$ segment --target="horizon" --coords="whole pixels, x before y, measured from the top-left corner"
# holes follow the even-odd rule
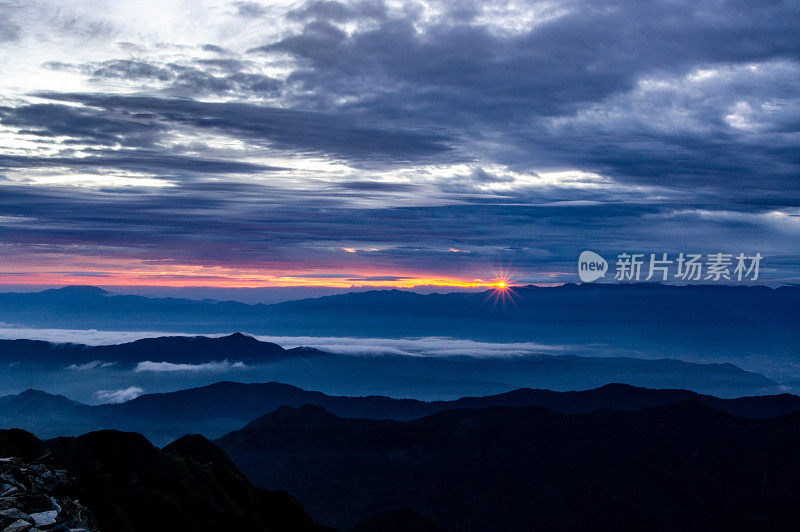
[[[250,305],[278,303],[331,296],[367,292],[393,290],[421,294],[495,293],[508,292],[512,297],[515,290],[527,288],[555,288],[567,286],[589,285],[606,287],[645,286],[688,287],[761,287],[773,289],[799,287],[796,283],[780,284],[754,283],[743,284],[735,283],[658,283],[654,282],[624,283],[603,282],[595,283],[568,282],[552,283],[510,284],[499,287],[495,284],[486,286],[465,288],[456,286],[428,285],[407,287],[379,286],[355,286],[344,288],[309,286],[240,288],[229,288],[209,286],[160,286],[144,285],[140,286],[76,284],[56,285],[8,285],[0,284],[0,293],[35,293],[66,288],[98,288],[112,295],[132,295],[151,298],[173,298],[200,301],[208,299],[221,302],[232,301]]]

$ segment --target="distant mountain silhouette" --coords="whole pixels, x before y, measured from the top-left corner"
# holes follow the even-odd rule
[[[177,387],[197,383],[188,370],[212,370],[228,373],[248,371],[248,381],[259,375],[275,375],[274,379],[305,387],[331,390],[340,395],[388,395],[434,399],[448,399],[471,395],[488,395],[525,387],[559,390],[591,389],[614,381],[648,388],[680,388],[723,397],[758,395],[783,391],[776,382],[760,374],[726,363],[698,363],[666,358],[653,359],[618,356],[578,356],[571,354],[544,354],[536,352],[514,356],[412,356],[400,354],[373,356],[354,356],[331,353],[308,347],[285,348],[241,333],[214,338],[201,336],[168,336],[144,339],[120,344],[92,346],[68,343],[57,344],[31,340],[0,340],[0,365],[6,364],[16,372],[31,372],[35,375],[54,370],[87,371],[83,379],[91,380],[95,371],[98,378],[123,382],[127,377],[123,372],[137,368],[140,362],[202,365],[214,362],[218,364],[202,368],[183,368],[183,373],[173,373]],[[157,375],[145,374],[137,377],[146,390],[148,382],[158,382]],[[10,373],[0,377],[0,385],[13,386],[14,380]],[[55,380],[63,382],[58,390],[69,387],[69,378],[61,374]],[[159,365],[147,365],[146,369],[153,371],[176,369]]]
[[[792,530],[800,518],[800,455],[796,452],[800,434],[800,413],[768,419],[748,420],[718,411],[694,401],[635,411],[604,410],[588,414],[563,414],[535,407],[501,407],[449,410],[409,422],[340,418],[316,406],[284,407],[217,441],[257,486],[280,486],[292,492],[318,521],[344,529],[399,508],[410,509],[443,529],[470,532],[553,530]]]
[[[110,296],[110,292],[101,288],[88,285],[70,285],[62,288],[45,290],[39,293],[51,298],[94,300],[101,297]]]
[[[622,358],[727,361],[771,378],[800,379],[800,372],[800,287],[782,287],[707,285],[669,286],[644,282],[640,284],[606,284],[514,287],[513,302],[498,303],[493,291],[478,293],[418,294],[399,290],[376,290],[266,305],[114,295],[93,287],[71,287],[34,293],[0,293],[0,322],[22,326],[109,330],[149,330],[187,332],[195,334],[241,331],[260,335],[371,338],[446,337],[497,342],[529,342],[554,348],[534,348],[522,361],[456,363],[456,357],[411,361],[398,357],[315,358],[306,369],[301,363],[285,365],[276,380],[348,394],[365,393],[422,397],[426,390],[436,389],[442,398],[495,393],[526,386],[565,390],[593,388],[612,381],[647,387],[686,388],[723,397],[777,392],[762,389],[719,367],[711,379],[698,368],[623,363]],[[54,357],[75,358],[87,363],[116,355],[128,365],[144,348],[166,357],[172,351],[166,346],[130,344],[128,353],[33,344],[1,344],[0,362],[52,363]],[[566,353],[584,356],[620,357],[614,362],[607,360],[590,369],[587,361],[564,358],[535,359],[534,355]],[[251,353],[244,344],[241,356],[260,361],[308,356],[312,353]],[[184,345],[186,360],[199,360],[210,353]],[[365,354],[369,352],[369,340],[361,340]],[[212,355],[218,358],[230,350],[217,350]]]
[[[208,437],[219,437],[283,406],[298,407],[307,404],[319,406],[341,417],[404,420],[411,420],[445,410],[469,408],[536,406],[567,414],[589,413],[604,409],[629,410],[668,405],[691,399],[716,409],[747,418],[762,418],[773,417],[800,410],[800,397],[787,394],[724,399],[683,390],[659,390],[639,388],[621,384],[611,384],[592,390],[569,392],[523,389],[497,395],[431,402],[375,396],[359,397],[332,396],[279,383],[249,384],[230,382],[222,382],[208,386],[161,394],[148,394],[124,403],[93,406],[80,404],[63,397],[32,390],[13,396],[0,397],[1,426],[25,428],[42,437],[73,435],[105,428],[140,432],[157,444],[164,444],[186,433],[200,433]]]
[[[119,367],[129,367],[146,360],[171,363],[196,364],[227,359],[253,364],[270,363],[295,357],[304,357],[322,354],[319,350],[304,348],[295,348],[287,350],[276,344],[262,341],[240,333],[215,338],[202,336],[169,336],[143,339],[120,344],[93,346],[69,343],[62,344],[33,340],[0,340],[0,362],[14,364],[18,366],[51,367],[62,369],[70,364],[79,365],[96,361],[115,364]]]
[[[800,287],[777,288],[715,285],[666,286],[654,283],[634,284],[593,284],[514,288],[514,304],[497,304],[490,291],[481,293],[418,294],[394,289],[353,293],[267,305],[249,305],[241,303],[113,295],[93,287],[71,287],[34,293],[0,293],[0,322],[40,327],[183,331],[201,333],[243,330],[251,333],[287,336],[332,336],[399,337],[444,336],[497,341],[533,341],[545,343],[606,343],[624,349],[640,349],[652,352],[734,353],[745,354],[753,352],[783,354],[795,352],[800,344]]]
[[[254,487],[222,450],[201,436],[185,436],[163,450],[155,448],[139,434],[111,431],[94,432],[75,438],[61,438],[44,442],[21,430],[0,430],[0,457],[14,456],[66,470],[72,482],[70,497],[76,498],[91,511],[100,529],[118,532],[170,532],[180,530],[216,532],[323,532],[331,530],[316,524],[296,501],[284,492],[272,492]],[[27,498],[45,497],[32,493]],[[55,484],[55,478],[41,480]],[[57,530],[74,529],[65,525]]]

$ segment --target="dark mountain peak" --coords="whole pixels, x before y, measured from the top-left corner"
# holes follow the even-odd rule
[[[233,345],[261,345],[259,344],[278,345],[267,342],[262,342],[254,337],[240,332],[236,332],[229,335],[218,338],[218,341],[228,344]]]
[[[105,456],[112,456],[116,455],[132,457],[140,457],[152,455],[158,451],[143,435],[135,432],[128,432],[116,430],[100,430],[91,432],[75,438],[75,442],[90,449],[96,453],[101,453]]]
[[[534,393],[573,393],[584,394],[589,393],[616,394],[621,394],[625,395],[643,392],[650,392],[657,391],[653,389],[635,386],[623,383],[609,383],[598,387],[586,390],[582,390],[569,392],[556,392],[551,390],[538,388],[519,388],[496,395],[499,397],[503,396],[524,395]]]
[[[165,361],[201,363],[211,360],[228,359],[247,362],[262,362],[290,356],[283,347],[273,343],[260,341],[256,338],[239,333],[230,335],[221,337],[197,336],[166,336],[142,339],[116,346],[120,352],[124,352],[126,357],[132,360],[154,359],[155,356]],[[108,345],[100,348],[105,350]]]
[[[100,530],[149,531],[188,530],[200,532],[246,530],[251,531],[268,530],[278,532],[320,532],[329,530],[316,524],[299,504],[285,492],[275,493],[254,487],[227,458],[224,453],[200,436],[189,436],[175,442],[162,452],[141,435],[136,433],[104,430],[89,433],[76,438],[59,438],[47,441],[46,446],[51,452],[48,461],[74,478],[81,503],[92,510]],[[195,459],[179,460],[181,456]],[[0,430],[0,445],[4,435]]]
[[[26,460],[33,460],[39,458],[46,450],[41,441],[31,433],[20,429],[0,429],[0,457],[17,457]]]
[[[17,406],[24,405],[29,407],[32,406],[70,406],[81,404],[73,401],[62,395],[57,395],[35,389],[28,389],[16,395],[2,397],[6,402],[13,403]]]
[[[67,297],[80,297],[84,298],[105,296],[111,293],[98,287],[87,285],[70,285],[61,288],[42,291],[42,293]]]
[[[622,383],[608,383],[596,389],[599,390],[617,392],[625,392],[645,390],[647,388],[644,388]]]
[[[77,437],[62,437],[49,440],[45,442],[54,454],[65,458],[83,460],[90,456],[95,464],[103,463],[114,468],[114,472],[124,476],[129,475],[134,471],[158,474],[164,462],[160,457],[160,450],[154,446],[142,435],[138,433],[104,429],[87,433]]]
[[[227,336],[223,337],[224,338],[231,340],[240,340],[242,339],[255,340],[255,338],[249,335],[247,335],[241,332],[235,332]]]
[[[198,336],[191,337],[187,336],[165,337],[163,338],[176,338],[184,342],[196,342],[210,344],[215,344],[228,348],[269,350],[284,351],[283,347],[277,344],[269,342],[263,342],[254,337],[238,332],[229,335],[220,337]]]
[[[618,398],[637,398],[642,397],[673,396],[678,400],[683,400],[676,398],[694,399],[699,398],[701,395],[688,390],[663,388],[665,389],[639,387],[622,383],[610,383],[593,390],[587,390],[587,393],[592,393],[596,395]],[[737,371],[740,368],[736,367]]]
[[[214,463],[220,465],[232,466],[230,460],[224,451],[203,436],[198,434],[193,434],[184,436],[164,447],[164,452],[173,456],[192,459],[202,464]]]
[[[65,396],[52,394],[38,389],[29,388],[18,394],[18,397],[23,398],[34,398],[45,397],[50,398],[63,397]]]

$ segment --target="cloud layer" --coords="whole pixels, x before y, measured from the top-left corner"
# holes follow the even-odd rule
[[[165,362],[142,361],[134,368],[134,372],[218,372],[223,373],[238,369],[244,369],[248,366],[241,362],[231,362],[227,360],[195,364],[180,364]]]
[[[0,249],[5,283],[112,279],[104,284],[324,284],[327,276],[343,285],[485,279],[493,266],[513,269],[518,281],[574,281],[574,260],[584,248],[602,252],[760,252],[766,257],[764,278],[776,282],[799,281],[800,207],[800,7],[794,2],[593,1],[524,2],[314,1],[304,3],[199,1],[191,6],[120,2],[65,6],[45,1],[22,6],[0,6],[0,69],[17,74],[0,81]]]

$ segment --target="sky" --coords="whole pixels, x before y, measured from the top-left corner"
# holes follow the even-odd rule
[[[203,286],[220,288],[301,287],[443,286],[481,289],[507,278],[516,283],[552,284],[575,281],[579,252],[762,253],[762,282],[785,284],[800,282],[800,9],[797,1],[458,1],[316,1],[305,2],[0,0],[0,283],[8,285]]]

